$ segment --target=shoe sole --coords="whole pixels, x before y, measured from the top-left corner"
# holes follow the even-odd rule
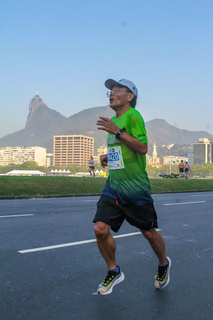
[[[168,270],[168,278],[166,284],[162,287],[156,287],[155,285],[155,288],[160,290],[163,289],[169,284],[170,280],[170,273],[171,263],[171,259],[168,257],[166,257],[169,263]],[[155,278],[156,280],[156,277]]]
[[[123,281],[124,281],[125,277],[123,272],[121,272],[121,276],[117,279],[115,281],[112,285],[109,290],[103,293],[102,293],[98,291],[99,294],[102,295],[107,295],[111,293],[112,293],[113,289],[113,287]]]

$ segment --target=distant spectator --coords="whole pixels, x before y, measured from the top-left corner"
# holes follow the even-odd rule
[[[181,162],[179,164],[179,179],[182,175],[183,177],[184,168],[184,164],[182,159]]]
[[[95,165],[93,157],[92,156],[90,157],[89,168],[90,176],[94,175],[92,176],[95,177],[95,173],[94,168],[95,170]]]
[[[185,164],[185,178],[188,179],[188,175],[190,169],[191,172],[191,169],[187,161]]]

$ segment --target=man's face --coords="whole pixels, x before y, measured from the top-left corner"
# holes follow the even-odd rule
[[[126,105],[131,101],[134,96],[134,94],[126,91],[128,90],[124,87],[114,86],[112,89],[109,99],[110,107],[114,110],[118,107],[122,107]]]

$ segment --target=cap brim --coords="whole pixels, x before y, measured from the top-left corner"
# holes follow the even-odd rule
[[[120,86],[118,87],[122,86],[123,86],[123,85],[116,81],[112,79],[109,79],[105,81],[105,85],[107,89],[108,88],[109,90],[113,90],[111,89],[115,86]]]

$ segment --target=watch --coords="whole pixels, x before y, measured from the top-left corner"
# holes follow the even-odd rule
[[[115,137],[119,140],[120,139],[120,135],[127,130],[125,129],[127,128],[123,128],[119,130],[115,135]]]

